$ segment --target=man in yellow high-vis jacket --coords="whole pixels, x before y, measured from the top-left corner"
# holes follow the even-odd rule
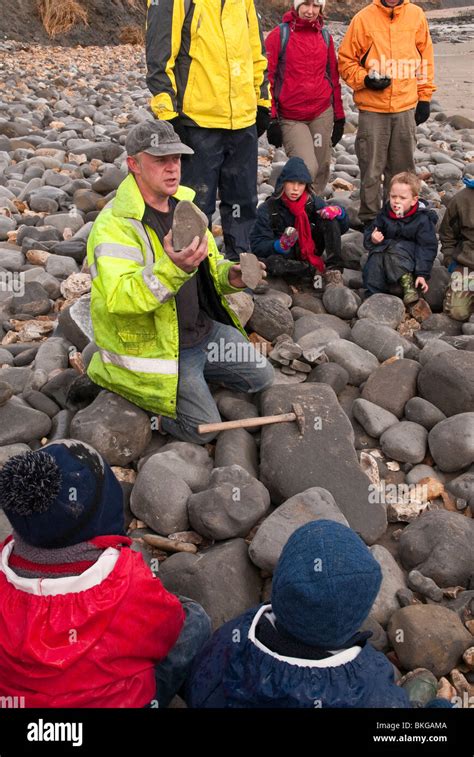
[[[97,348],[88,367],[88,375],[95,383],[116,393],[159,416],[159,429],[186,441],[205,443],[216,434],[198,435],[198,424],[219,422],[220,416],[207,383],[211,381],[247,393],[259,392],[273,382],[273,368],[248,340],[236,315],[229,306],[224,295],[244,288],[239,265],[223,260],[209,231],[200,242],[197,236],[189,246],[178,252],[173,249],[171,232],[175,207],[180,200],[193,200],[194,192],[180,184],[180,156],[190,152],[167,122],[149,121],[133,127],[126,140],[130,174],[119,186],[116,197],[102,210],[95,222],[88,241],[88,263],[92,278],[91,314]]]
[[[196,190],[196,204],[207,214],[210,223],[216,206],[216,197],[219,190],[221,219],[227,258],[238,259],[238,254],[248,250],[249,233],[255,221],[257,200],[257,137],[264,133],[269,123],[270,99],[263,37],[253,0],[148,0],[146,54],[148,86],[152,94],[151,107],[157,118],[171,121],[184,143],[193,148],[195,154],[183,159],[183,182]]]

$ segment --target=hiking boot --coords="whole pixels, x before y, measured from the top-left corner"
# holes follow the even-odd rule
[[[446,290],[443,303],[443,312],[453,319],[459,321],[467,321],[474,310],[474,274],[470,273],[467,277],[460,272],[456,272],[452,274],[450,282]]]
[[[399,282],[402,288],[403,296],[403,301],[404,305],[409,305],[417,301],[418,301],[419,297],[415,287],[413,277],[411,273],[403,274],[399,280]]]
[[[323,276],[325,285],[325,289],[332,287],[344,287],[342,272],[336,269],[332,269],[330,270],[326,270]]]
[[[195,237],[203,238],[208,227],[208,218],[195,204],[190,201],[184,200],[177,204],[173,217],[172,236],[173,250],[180,251],[189,246]]]

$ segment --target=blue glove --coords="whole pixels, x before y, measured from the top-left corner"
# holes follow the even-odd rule
[[[274,249],[277,253],[286,255],[290,253],[291,249],[291,248],[287,250],[284,250],[281,245],[280,240],[276,240],[274,243]]]

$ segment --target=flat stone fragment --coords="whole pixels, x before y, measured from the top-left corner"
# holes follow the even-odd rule
[[[180,251],[189,246],[196,236],[202,239],[208,227],[208,220],[206,215],[195,205],[191,201],[183,200],[177,204],[174,214],[172,230],[173,247],[175,251]]]
[[[251,289],[255,289],[260,284],[263,279],[263,270],[257,257],[251,253],[242,253],[240,256],[240,263],[242,279],[246,286]]]

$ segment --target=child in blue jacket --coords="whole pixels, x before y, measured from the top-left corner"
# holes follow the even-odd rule
[[[187,699],[189,707],[206,708],[327,708],[410,708],[411,704],[406,692],[394,683],[394,668],[387,658],[368,643],[371,632],[361,632],[360,628],[370,611],[381,584],[381,568],[364,543],[350,528],[330,520],[317,520],[300,527],[289,539],[283,550],[273,576],[271,603],[250,610],[218,629],[196,659],[188,682]],[[433,700],[427,706],[450,706],[446,700]]]
[[[369,252],[369,258],[363,270],[363,284],[369,295],[388,291],[388,285],[398,283],[402,286],[404,305],[414,304],[419,299],[417,288],[420,287],[424,293],[428,291],[428,282],[438,247],[436,232],[437,214],[419,199],[420,182],[416,175],[409,172],[404,172],[395,175],[391,180],[389,192],[389,200],[373,221],[364,231],[364,246]]]
[[[311,176],[303,159],[294,157],[288,160],[277,180],[274,193],[259,206],[255,224],[250,235],[251,250],[260,259],[264,261],[269,275],[282,276],[289,279],[321,277],[321,286],[324,277],[325,284],[342,285],[343,261],[341,255],[341,235],[349,228],[345,210],[337,205],[328,205],[311,190]],[[298,233],[289,235],[284,232],[290,227]],[[324,262],[323,253],[327,256]]]

